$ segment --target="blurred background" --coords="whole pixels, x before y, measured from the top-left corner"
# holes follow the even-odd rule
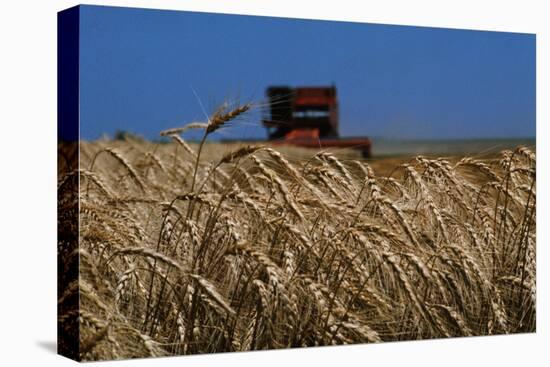
[[[525,34],[263,17],[92,6],[81,6],[81,34],[80,96],[81,140],[118,137],[124,131],[153,140],[160,139],[159,131],[195,121],[204,121],[222,102],[267,104],[266,88],[273,86],[335,86],[338,100],[339,132],[340,137],[368,137],[373,141],[373,155],[477,152],[525,144],[535,145],[535,35]],[[214,133],[213,140],[265,140],[268,136],[262,122],[262,108],[253,108],[244,118],[230,128]],[[185,137],[190,140],[200,138],[201,132],[191,131]]]

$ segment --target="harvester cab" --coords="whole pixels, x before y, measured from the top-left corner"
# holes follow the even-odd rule
[[[334,85],[329,87],[301,87],[293,88],[286,86],[275,86],[267,88],[266,92],[269,102],[269,107],[264,110],[263,125],[267,128],[268,138],[276,144],[287,144],[313,148],[326,147],[347,147],[360,150],[364,157],[369,157],[371,153],[371,141],[367,138],[339,138],[339,120],[336,88]]]
[[[296,135],[295,131],[299,130],[303,133],[298,135],[307,135],[307,131],[311,135],[316,135],[321,138],[328,137],[338,137],[338,106],[335,87],[304,87],[294,88],[277,86],[268,88],[266,93],[269,99],[270,108],[263,121],[268,130],[269,139],[277,139],[286,138],[289,133],[293,136]]]

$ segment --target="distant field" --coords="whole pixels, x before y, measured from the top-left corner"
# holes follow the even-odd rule
[[[366,161],[380,174],[386,174],[390,172],[398,165],[402,164],[419,155],[435,158],[440,157],[452,160],[467,156],[483,159],[494,157],[504,150],[512,150],[520,146],[524,146],[535,152],[536,139],[498,139],[444,140],[401,140],[372,137],[373,147],[373,156]],[[308,159],[317,152],[323,150],[335,155],[340,159],[349,160],[363,160],[359,152],[355,150],[328,147],[323,149],[312,149],[290,146],[271,146],[268,141],[258,140],[248,140],[243,142],[236,141],[228,142],[209,142],[205,145],[202,155],[205,160],[215,159],[230,151],[249,144],[257,144],[269,146],[285,155],[290,161],[297,161]],[[198,144],[190,141],[187,145],[197,150]],[[162,145],[154,149],[161,150],[168,148]],[[145,142],[143,144],[154,144]],[[117,141],[112,143],[116,145]]]
[[[535,143],[535,139],[492,139],[448,140],[396,140],[380,138],[373,138],[373,156],[377,157],[384,156],[407,155],[462,155],[495,154],[507,149],[513,149],[518,146],[527,146],[534,150]]]

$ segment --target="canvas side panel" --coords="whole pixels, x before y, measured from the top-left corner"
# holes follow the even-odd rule
[[[79,165],[79,19],[80,7],[74,7],[58,13],[58,42],[57,47],[58,103],[57,107],[58,117],[58,243],[57,247],[58,255],[58,353],[72,359],[79,360],[79,253],[78,249],[79,227],[79,203],[78,199],[79,177],[78,171]]]

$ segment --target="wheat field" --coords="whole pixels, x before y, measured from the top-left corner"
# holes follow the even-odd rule
[[[60,146],[58,194],[59,198],[59,306],[60,351],[82,360],[97,360],[240,351],[529,332],[536,331],[536,159],[533,149],[522,147],[485,159],[469,157],[428,158],[420,156],[404,160],[387,174],[381,174],[367,161],[338,152],[316,151],[280,151],[266,145],[226,145],[207,142],[211,133],[247,110],[245,105],[232,110],[219,109],[207,123],[161,132],[172,141],[164,144],[136,140],[81,142],[79,146]],[[204,130],[204,140],[199,144],[187,144],[184,132],[190,128]]]

